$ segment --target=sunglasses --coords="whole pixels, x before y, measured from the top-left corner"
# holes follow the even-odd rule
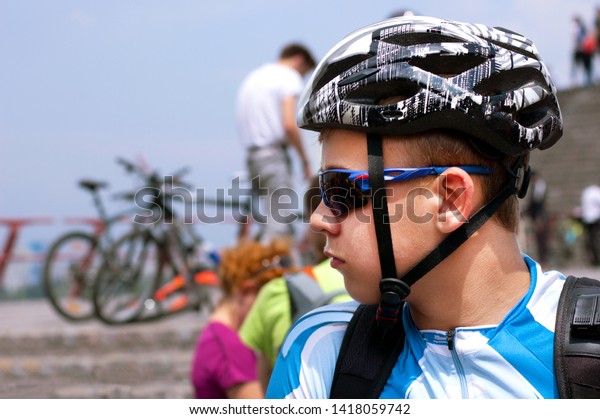
[[[368,170],[357,171],[344,169],[329,169],[324,171],[319,171],[319,187],[324,204],[331,210],[334,216],[341,216],[354,209],[361,208],[367,204],[371,196]],[[486,175],[492,173],[491,169],[479,166],[434,166],[418,168],[394,168],[384,169],[384,182],[400,182],[432,175],[439,175],[451,167],[457,167],[470,174],[481,174]]]

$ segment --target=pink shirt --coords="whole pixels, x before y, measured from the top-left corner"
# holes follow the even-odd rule
[[[236,331],[219,322],[210,322],[205,327],[200,335],[197,343],[191,370],[191,378],[195,391],[195,398],[211,399],[227,398],[226,391],[234,385],[251,381],[257,380],[256,356],[254,352],[242,343]]]

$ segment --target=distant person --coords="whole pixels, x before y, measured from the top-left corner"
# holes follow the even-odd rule
[[[584,188],[581,195],[581,217],[584,227],[586,242],[586,248],[590,263],[594,266],[600,266],[600,184],[597,182]]]
[[[594,21],[595,34],[596,38],[596,53],[598,53],[598,49],[600,46],[600,7],[596,7],[596,13]]]
[[[600,6],[598,6],[595,10],[595,15],[593,25],[594,30],[592,35],[595,36],[595,49],[594,56],[596,57],[600,57]]]
[[[593,57],[596,50],[596,35],[589,33],[583,19],[577,15],[573,17],[574,30],[573,37],[573,66],[572,73],[574,80],[576,77],[580,68],[582,68],[584,73],[584,83],[587,87],[593,84]]]
[[[548,247],[549,227],[547,210],[546,209],[547,185],[544,179],[536,171],[532,171],[528,195],[529,200],[525,211],[531,220],[536,244],[537,256],[538,261],[543,264],[548,260]]]
[[[299,44],[289,44],[281,50],[278,62],[265,64],[249,74],[242,83],[237,98],[237,125],[242,144],[247,152],[247,168],[252,184],[252,210],[267,218],[258,221],[262,223],[266,221],[258,239],[267,241],[276,236],[290,236],[294,234],[291,223],[279,218],[273,207],[285,193],[289,194],[293,187],[290,156],[288,152],[289,145],[295,149],[300,160],[304,177],[308,180],[312,173],[309,159],[303,145],[300,131],[295,122],[297,99],[303,87],[303,77],[315,67],[315,61],[308,49]]]
[[[223,252],[219,270],[219,274],[223,290],[223,297],[209,318],[198,339],[191,368],[191,380],[196,398],[208,399],[225,398],[263,398],[264,393],[258,380],[256,358],[254,352],[240,341],[238,331],[240,326],[251,307],[260,288],[269,281],[292,270],[290,265],[291,255],[290,240],[274,239],[269,245],[256,242],[244,242]]]
[[[240,332],[241,339],[258,353],[259,378],[265,390],[269,381],[274,364],[284,339],[292,324],[292,311],[290,295],[284,278],[278,278],[268,283],[260,291],[256,301],[241,327]],[[308,259],[315,258],[314,265],[310,265],[304,268],[305,272],[315,279],[325,294],[345,289],[342,275],[330,266],[330,260],[324,256],[325,235],[308,228],[303,239],[304,245],[304,253],[310,253]],[[318,185],[318,179],[316,176],[304,196],[304,203],[305,213],[309,217],[320,202],[320,191]],[[336,302],[349,301],[350,297],[344,292],[332,300]]]

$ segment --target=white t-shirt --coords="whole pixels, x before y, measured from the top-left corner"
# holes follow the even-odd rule
[[[237,101],[237,123],[239,134],[243,144],[247,147],[256,146],[262,147],[284,142],[285,136],[283,124],[282,105],[283,98],[300,95],[303,85],[303,78],[295,69],[276,63],[270,63],[262,66],[250,73],[243,82],[239,91]]]
[[[582,193],[581,207],[582,213],[582,218],[584,222],[588,223],[592,223],[600,220],[600,186],[596,185],[592,185],[585,188]]]

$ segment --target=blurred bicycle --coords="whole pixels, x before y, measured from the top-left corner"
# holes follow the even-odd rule
[[[99,218],[72,218],[68,222],[88,224],[92,226],[92,232],[80,229],[68,232],[57,238],[50,246],[45,258],[43,272],[42,282],[45,293],[50,303],[59,314],[70,321],[83,321],[94,317],[94,310],[92,302],[93,282],[104,259],[108,257],[108,251],[115,242],[113,229],[117,223],[130,221],[135,209],[131,208],[108,217],[100,191],[108,186],[105,182],[85,179],[78,182],[81,188],[92,195],[92,199]],[[132,193],[120,193],[113,197],[131,202]],[[122,159],[118,161],[130,173],[129,166]],[[136,229],[135,225],[131,224],[129,228]]]
[[[156,171],[148,173],[140,167],[131,166],[143,180],[144,187],[138,190],[134,199],[142,214],[136,214],[137,229],[125,235],[111,247],[109,257],[104,259],[94,283],[92,297],[95,315],[104,323],[112,325],[153,320],[191,308],[211,307],[215,299],[218,281],[214,270],[219,258],[206,247],[203,240],[194,229],[192,223],[175,213],[174,201],[178,195],[173,188],[193,189],[181,179],[187,170],[182,168],[176,175],[160,176]]]

